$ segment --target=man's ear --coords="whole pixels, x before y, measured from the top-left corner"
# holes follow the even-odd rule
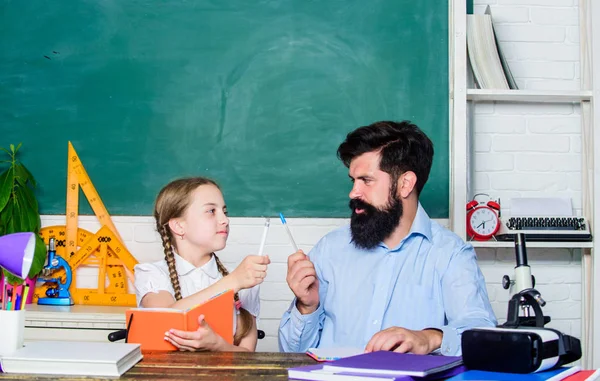
[[[415,173],[411,171],[407,171],[400,175],[397,185],[398,193],[401,198],[408,198],[415,188],[417,177]]]

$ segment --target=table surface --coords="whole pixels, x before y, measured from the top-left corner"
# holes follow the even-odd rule
[[[288,380],[287,368],[307,365],[313,365],[317,362],[305,354],[301,353],[237,352],[149,352],[144,354],[143,360],[121,376],[120,380],[241,380],[253,381],[258,380]],[[0,374],[0,380],[73,380],[77,379],[92,380],[112,380],[116,378],[22,374]]]

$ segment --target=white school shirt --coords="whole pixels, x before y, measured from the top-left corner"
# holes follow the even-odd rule
[[[200,267],[196,267],[182,257],[174,253],[176,268],[179,277],[182,299],[204,289],[215,283],[223,277],[219,271],[214,256],[205,264]],[[174,296],[174,290],[171,284],[167,262],[164,259],[156,262],[139,264],[134,267],[135,277],[134,286],[136,290],[136,298],[138,307],[141,307],[140,303],[143,297],[150,292],[157,293],[164,290],[170,293]],[[260,309],[259,292],[259,285],[249,289],[244,289],[238,292],[239,299],[241,303],[241,307],[245,309],[255,317],[259,316]],[[234,319],[234,332],[235,332],[237,319]]]

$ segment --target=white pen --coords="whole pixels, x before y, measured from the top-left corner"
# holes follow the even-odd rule
[[[258,254],[260,256],[264,255],[263,254],[264,249],[268,232],[270,224],[270,218],[267,218],[265,222],[263,233],[261,240],[259,249]]]
[[[296,253],[298,250],[298,248],[294,240],[290,230],[286,222],[286,220],[282,213],[280,213],[280,218],[282,223],[285,228],[291,243]]]

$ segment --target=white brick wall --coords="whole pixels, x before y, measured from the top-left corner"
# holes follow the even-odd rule
[[[474,105],[473,137],[473,193],[483,192],[503,201],[503,213],[511,213],[506,207],[511,197],[571,197],[577,213],[581,211],[581,144],[579,107],[571,104],[536,104],[483,102]],[[534,90],[576,90],[580,88],[579,80],[578,11],[577,0],[475,0],[474,13],[482,13],[487,5],[491,6],[499,41],[519,88]],[[553,319],[550,327],[581,337],[581,250],[553,249],[528,249],[529,263],[536,278],[536,287],[548,303],[543,311]],[[501,286],[502,275],[506,274],[512,277],[515,258],[513,249],[477,249],[481,267],[485,276],[494,310],[501,321],[505,320],[508,293]]]
[[[521,104],[478,103],[475,109],[473,187],[475,192],[485,192],[506,202],[512,197],[551,196],[571,197],[577,210],[581,209],[581,172],[580,159],[579,108],[568,104]],[[475,0],[475,11],[481,13],[487,3],[491,5],[500,41],[519,86],[525,89],[573,90],[579,88],[577,8],[575,0]],[[528,249],[530,264],[537,281],[537,286],[548,303],[544,310],[553,320],[551,325],[566,333],[581,337],[581,254],[579,250],[553,249]],[[272,260],[266,280],[261,289],[261,311],[260,328],[265,330],[267,337],[259,342],[258,350],[276,351],[279,319],[293,297],[285,282],[287,256],[292,250],[284,231],[277,221],[273,221],[265,250]],[[509,293],[501,287],[502,275],[513,275],[514,253],[509,249],[477,249],[478,255],[495,313],[502,322],[505,317]],[[163,257],[161,244],[151,217],[113,217],[115,222],[129,250],[139,261],[154,261]],[[246,254],[257,252],[264,220],[256,218],[233,218],[231,234],[227,248],[219,254],[227,266],[234,267]],[[347,222],[341,219],[290,219],[290,227],[299,246],[307,252],[325,233]],[[79,272],[78,281],[79,287],[95,287],[98,276],[91,268]],[[80,227],[96,232],[99,226],[94,217],[81,217]],[[64,216],[43,216],[43,225],[64,224]]]

